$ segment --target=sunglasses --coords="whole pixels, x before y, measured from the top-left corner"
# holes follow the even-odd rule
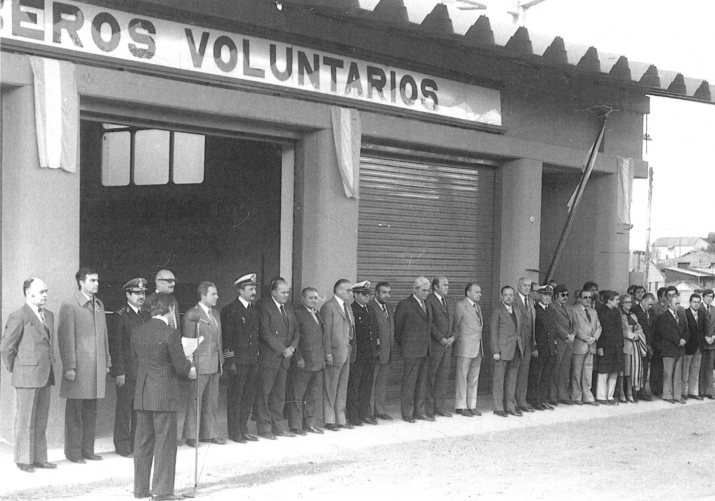
[[[568,297],[569,295],[569,293],[565,292],[563,292],[558,295],[561,297]]]

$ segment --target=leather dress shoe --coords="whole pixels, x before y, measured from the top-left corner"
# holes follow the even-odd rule
[[[380,419],[387,420],[393,420],[392,416],[385,414],[375,414],[375,417]]]
[[[215,438],[205,439],[200,439],[200,442],[222,445],[226,444],[226,439],[225,439],[221,437],[213,437]]]
[[[85,459],[81,458],[75,459],[67,457],[68,460],[75,463],[80,464],[84,464],[86,463]]]
[[[375,425],[379,424],[378,423],[376,419],[371,416],[366,416],[366,417],[362,419],[362,422],[366,424]]]
[[[413,417],[417,420],[431,421],[431,422],[435,421],[435,418],[433,416],[427,415],[416,415]]]
[[[533,409],[537,410],[538,411],[542,411],[546,410],[545,408],[542,404],[538,403],[533,405]]]
[[[638,393],[638,399],[646,401],[652,401],[652,397],[645,391],[641,389]]]
[[[554,410],[554,407],[549,403],[543,403],[542,406],[547,410]]]
[[[690,399],[703,400],[703,398],[702,396],[689,394],[687,397]]]
[[[145,498],[149,498],[151,497],[151,493],[149,492],[143,492],[141,493],[134,493],[134,498],[141,499]]]
[[[492,412],[494,413],[494,414],[501,417],[508,417],[508,416],[507,412],[498,410]]]
[[[163,495],[152,495],[151,499],[153,500],[151,501],[163,501],[176,500],[180,500],[184,499],[184,497],[180,495],[172,494],[167,494]]]
[[[242,443],[247,443],[247,441],[245,437],[243,435],[239,434],[238,436],[229,436],[229,439],[233,441],[233,442]]]
[[[583,404],[583,402],[579,400],[574,400],[573,403],[574,404],[578,406],[582,406]]]
[[[507,414],[510,415],[518,417],[523,417],[523,414],[518,410],[510,410],[512,411],[507,411]]]
[[[354,427],[351,423],[347,422],[349,423],[342,424],[338,424],[339,429],[340,428],[347,429],[354,429]]]
[[[116,453],[120,456],[127,458],[133,458],[133,456],[132,452],[116,451]]]
[[[482,415],[483,414],[475,409],[468,409],[468,411],[472,413],[473,416],[477,417],[481,417]]]
[[[278,437],[284,437],[289,438],[296,437],[296,435],[293,431],[287,430],[285,431],[280,431],[275,433],[274,435]]]
[[[671,399],[663,399],[664,402],[667,402],[672,404],[675,403],[675,400]]]
[[[715,396],[713,395],[705,395],[704,397],[708,399],[715,400]]]
[[[559,404],[560,403],[567,405],[574,405],[574,401],[573,401],[569,399],[561,399],[563,400],[559,400]]]
[[[325,429],[332,431],[339,431],[339,426],[333,423],[326,423],[325,425]]]
[[[535,410],[532,406],[529,406],[525,407],[518,407],[517,410],[519,410],[523,412],[535,412]]]
[[[186,445],[190,447],[196,448],[198,447],[197,443],[198,442],[194,439],[187,438],[185,441]]]
[[[555,400],[548,400],[548,405],[554,406],[554,407],[558,406],[559,402]],[[547,405],[547,403],[544,403],[544,405]]]
[[[355,419],[357,420],[349,420],[349,424],[353,426],[363,426],[363,422],[359,420]]]
[[[310,426],[303,429],[305,430],[305,431],[310,433],[319,434],[323,434],[324,432],[323,430],[312,426]]]
[[[451,414],[447,412],[442,411],[438,411],[435,413],[437,416],[446,417],[452,417],[452,414]]]
[[[271,440],[275,440],[277,439],[275,435],[272,433],[260,433],[259,436],[265,439]]]
[[[307,435],[306,431],[305,431],[302,429],[295,428],[290,430],[294,435],[298,435],[303,436]]]
[[[22,471],[30,473],[34,472],[34,468],[32,464],[17,463],[17,467]]]
[[[56,469],[57,465],[56,464],[45,461],[35,461],[32,466],[35,468],[46,469]]]
[[[82,456],[84,457],[83,458],[87,460],[98,461],[102,460],[103,458],[100,456],[96,454],[86,454]]]
[[[403,421],[410,423],[414,423],[417,421],[414,418],[410,417],[402,417]]]
[[[250,441],[258,441],[258,438],[255,436],[245,433],[246,434],[242,434],[242,436],[245,440]]]
[[[617,400],[613,399],[608,399],[607,401],[607,405],[611,405],[618,406],[619,404],[619,402]]]
[[[598,406],[600,405],[599,402],[595,401],[587,401],[582,403],[586,404],[584,405]]]
[[[688,402],[683,398],[682,398],[678,401],[677,402],[681,404],[685,404]]]
[[[469,410],[465,409],[456,409],[456,414],[466,417],[473,417],[473,415]]]

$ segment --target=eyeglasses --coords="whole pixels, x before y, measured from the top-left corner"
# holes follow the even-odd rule
[[[569,295],[569,293],[565,292],[563,292],[558,295],[561,297],[568,297]]]
[[[583,295],[582,294],[581,299],[586,300],[591,300],[591,297],[593,296],[587,295]]]
[[[176,279],[169,279],[159,278],[161,279],[157,279],[157,281],[161,281],[169,283],[175,283],[176,281]]]

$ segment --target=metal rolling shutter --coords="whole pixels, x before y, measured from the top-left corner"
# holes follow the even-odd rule
[[[464,297],[464,286],[471,281],[479,282],[483,293],[482,307],[487,320],[494,291],[492,285],[493,261],[495,168],[429,160],[423,161],[368,155],[363,152],[360,169],[360,192],[358,246],[358,280],[370,280],[374,284],[384,280],[390,282],[392,288],[391,301],[394,305],[411,293],[413,280],[421,274],[431,278],[438,275],[446,275],[450,282],[450,296],[454,301]],[[389,383],[393,399],[399,392],[402,363],[394,364]],[[483,364],[480,388],[488,387],[491,364]]]

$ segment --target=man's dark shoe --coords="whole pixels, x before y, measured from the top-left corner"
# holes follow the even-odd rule
[[[538,411],[543,411],[547,409],[542,405],[543,404],[538,403],[533,405],[533,409],[537,410]]]
[[[255,436],[245,433],[241,435],[243,436],[243,438],[248,441],[258,441],[258,438]]]
[[[519,410],[523,412],[535,412],[535,409],[531,406],[530,405],[526,407],[518,407],[517,410]]]
[[[579,400],[575,400],[574,399],[573,404],[580,406],[583,405],[583,402]]]
[[[435,413],[437,416],[444,417],[452,417],[452,414],[449,413],[444,411],[438,411]]]
[[[416,415],[413,417],[417,420],[431,421],[431,422],[435,421],[435,418],[433,416],[427,415]]]
[[[134,497],[138,499],[149,498],[151,497],[151,493],[149,492],[144,492],[140,493],[134,493]]]
[[[278,437],[284,437],[289,438],[296,437],[296,434],[291,431],[287,430],[285,431],[280,431],[275,433],[274,435]]]
[[[215,438],[205,439],[200,439],[200,442],[213,444],[222,445],[226,444],[226,439],[225,439],[221,437],[213,437]]]
[[[574,403],[572,400],[568,399],[562,399],[558,402],[567,405],[574,405]]]
[[[120,456],[127,458],[133,458],[133,456],[132,452],[118,451],[115,452]]]
[[[17,463],[17,466],[21,471],[30,473],[34,472],[34,468],[32,464]]]
[[[81,458],[75,459],[67,457],[68,460],[75,463],[80,464],[84,464],[86,463],[85,459]]]
[[[265,439],[271,440],[275,440],[277,439],[275,435],[274,434],[269,432],[270,433],[260,433],[259,436]]]
[[[393,420],[392,416],[385,414],[375,414],[375,417],[380,419],[387,420]]]
[[[299,429],[295,428],[297,429],[291,429],[290,431],[295,435],[305,436],[306,434],[306,433],[303,429]]]
[[[558,401],[554,400],[548,400],[548,404],[546,403],[543,404],[546,405],[550,405],[555,407],[558,406]]]
[[[187,438],[185,441],[186,445],[190,447],[197,448],[197,441],[194,439]]]
[[[415,419],[411,417],[406,417],[404,416],[402,417],[403,421],[410,423],[415,423],[416,421]]]
[[[339,426],[333,423],[326,423],[325,425],[325,429],[332,431],[339,431]]]
[[[376,419],[371,416],[366,416],[366,417],[362,419],[362,422],[366,424],[375,425],[379,424],[378,423]]]
[[[554,410],[554,407],[549,403],[543,403],[542,406],[547,410]]]
[[[174,494],[167,494],[165,495],[152,495],[151,499],[153,500],[151,501],[162,501],[179,500],[183,500],[184,498],[183,496]]]
[[[324,433],[323,430],[312,426],[308,426],[310,427],[306,427],[303,429],[307,432],[317,434],[322,434]]]
[[[456,414],[466,417],[473,417],[473,414],[467,409],[457,409],[455,410]]]
[[[102,457],[96,454],[84,454],[83,457],[84,459],[94,461],[99,461],[103,459]]]
[[[586,405],[597,406],[601,405],[596,401],[587,401],[583,403]]]
[[[715,400],[715,396],[713,395],[705,395],[704,397],[711,400]]]
[[[507,411],[507,414],[518,417],[522,417],[524,415],[518,410],[514,410],[512,411]]]
[[[363,426],[363,422],[359,420],[350,420],[347,422],[353,426]]]
[[[681,404],[685,404],[687,403],[686,399],[682,398],[678,401],[677,402]]]
[[[229,436],[229,439],[233,441],[233,442],[242,443],[247,443],[247,442],[246,438],[242,435],[237,435],[239,436]]]
[[[493,412],[495,415],[502,417],[508,417],[508,416],[507,412],[498,410],[497,410]]]
[[[354,429],[354,426],[350,423],[349,422],[344,424],[339,424],[338,426],[339,428],[348,429]]]
[[[35,461],[32,466],[35,468],[46,469],[56,469],[57,465],[56,464],[45,461]]]
[[[703,397],[699,395],[696,395],[688,394],[687,397],[689,399],[703,400]]]
[[[472,413],[473,416],[477,417],[481,417],[482,415],[483,414],[475,409],[468,409],[468,411]]]

